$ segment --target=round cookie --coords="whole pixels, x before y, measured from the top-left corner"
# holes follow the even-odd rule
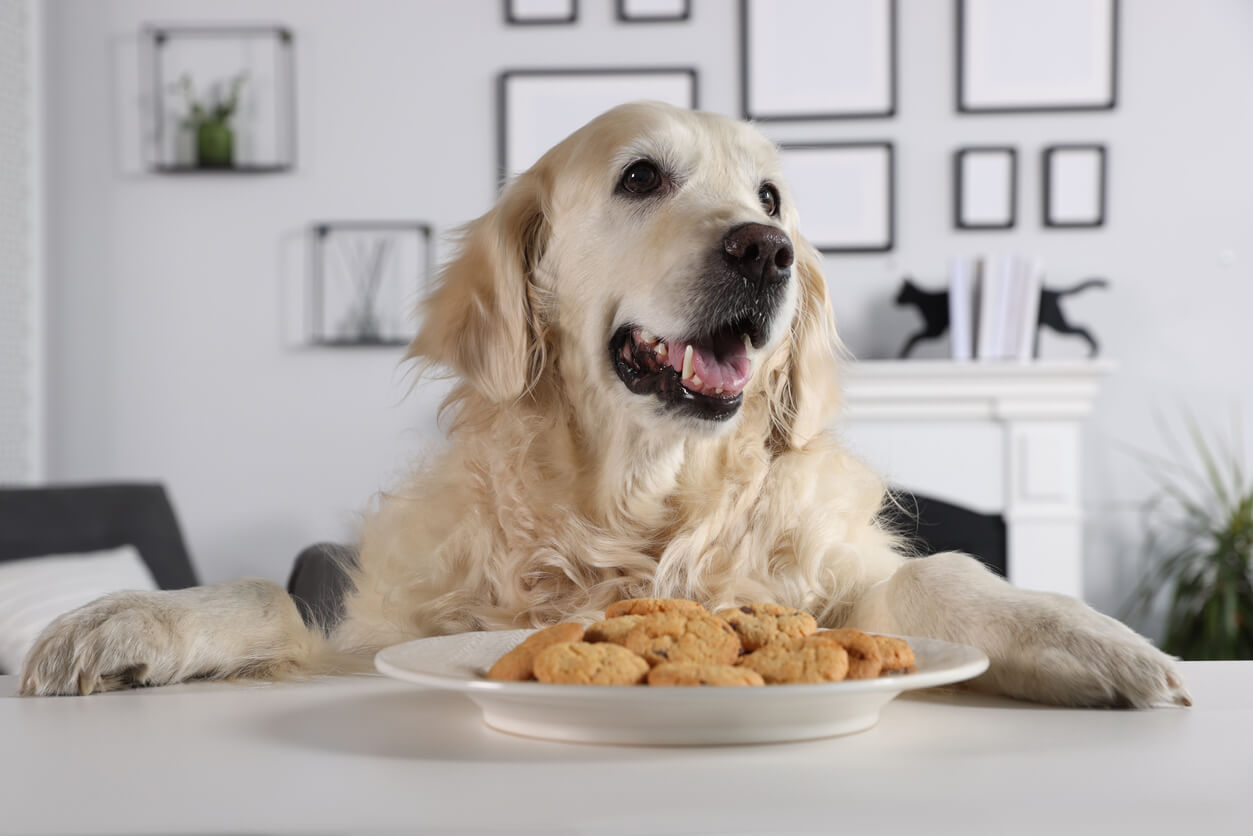
[[[760,674],[767,684],[814,683],[837,681],[843,680],[847,674],[849,658],[844,648],[836,644],[822,642],[797,646],[793,643],[778,642],[766,646],[742,658],[739,664]]]
[[[715,665],[678,662],[661,664],[653,668],[648,675],[648,685],[653,686],[764,686],[764,681],[759,673],[753,670],[738,666],[726,665]]]
[[[525,681],[534,678],[533,665],[536,655],[554,643],[579,641],[585,632],[581,625],[574,623],[561,623],[538,631],[527,638],[512,650],[497,660],[487,674],[487,679],[509,681]]]
[[[878,643],[874,637],[859,630],[844,628],[818,632],[803,639],[804,644],[830,643],[842,646],[847,652],[850,661],[846,679],[872,679],[878,677],[882,668],[882,657]]]
[[[644,615],[624,615],[604,620],[588,627],[584,635],[583,640],[590,643],[609,642],[616,644],[622,644],[628,632],[644,619]]]
[[[704,608],[699,604],[693,601],[682,599],[635,598],[616,602],[608,607],[605,612],[606,620],[625,615],[650,615],[662,612],[682,611],[689,612],[705,612]]]
[[[643,681],[649,670],[649,664],[633,653],[618,645],[606,642],[593,644],[584,642],[562,642],[547,647],[536,656],[534,664],[535,677],[540,681],[547,683],[601,685],[634,685]]]
[[[875,635],[873,637],[879,646],[882,659],[882,670],[887,671],[910,670],[916,663],[915,656],[907,641],[893,636]]]
[[[701,610],[663,612],[647,616],[628,632],[623,642],[625,648],[641,656],[652,666],[668,662],[687,662],[705,664],[733,664],[739,656],[741,649],[740,641],[733,629],[724,621]]]
[[[715,614],[729,623],[739,635],[745,650],[754,651],[775,641],[799,639],[817,632],[817,625],[813,616],[804,611],[771,603],[753,603],[736,608],[721,610]]]

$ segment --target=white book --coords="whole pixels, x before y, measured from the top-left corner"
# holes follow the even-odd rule
[[[1006,287],[1004,301],[1004,323],[997,349],[997,358],[1003,360],[1016,358],[1022,330],[1021,323],[1025,301],[1025,282],[1024,273],[1026,261],[1017,255],[1010,257],[1006,267]]]
[[[1007,256],[999,255],[988,259],[985,263],[987,267],[981,281],[979,297],[980,305],[977,348],[977,355],[979,360],[1001,360],[1005,358],[1005,333],[1009,312],[1009,294],[1012,259]]]
[[[1024,305],[1019,319],[1022,327],[1016,351],[1016,357],[1021,362],[1029,362],[1034,359],[1036,334],[1038,326],[1039,309],[1043,287],[1044,271],[1042,260],[1037,257],[1026,261],[1026,268],[1024,274]]]
[[[949,266],[949,326],[952,360],[971,360],[974,354],[976,289],[975,262],[972,258],[965,256],[951,258]]]

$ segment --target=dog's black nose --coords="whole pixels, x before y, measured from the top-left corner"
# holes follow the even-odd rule
[[[790,268],[794,260],[794,253],[790,239],[783,231],[775,227],[758,223],[746,223],[734,228],[725,236],[722,245],[726,261],[733,271],[744,278],[760,292],[769,285],[786,281],[790,275]]]

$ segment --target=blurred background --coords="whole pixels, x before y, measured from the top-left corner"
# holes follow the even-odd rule
[[[757,121],[784,149],[808,237],[823,247],[838,327],[857,363],[848,374],[849,419],[837,428],[895,483],[1000,519],[1008,526],[1010,576],[1028,584],[1078,594],[1106,613],[1121,614],[1151,565],[1184,554],[1151,588],[1167,592],[1191,571],[1218,593],[1186,616],[1247,632],[1249,540],[1240,436],[1252,432],[1249,360],[1253,353],[1253,4],[1243,0],[895,0],[515,0],[169,0],[3,0],[0,4],[0,481],[11,488],[88,483],[159,482],[172,500],[195,574],[205,583],[246,575],[285,581],[298,551],[316,541],[352,542],[360,511],[441,439],[434,417],[444,383],[411,384],[400,361],[414,322],[404,316],[449,247],[449,233],[493,204],[501,178],[601,108],[645,96]],[[961,326],[967,361],[948,330],[897,361],[906,339],[923,328],[921,308],[895,303],[906,278],[933,294],[947,291],[962,263],[982,268],[983,284],[930,307],[953,326],[982,302],[1008,258],[1018,255],[1018,300],[1005,309],[1030,324],[1006,353],[981,356],[977,321]],[[1072,287],[1094,276],[1109,282],[1060,300],[1065,317],[1100,343],[1046,329],[1035,344],[1034,292]],[[1161,639],[1167,604],[1161,600],[1140,626]],[[1190,491],[1191,509],[1173,504],[1163,491]]]

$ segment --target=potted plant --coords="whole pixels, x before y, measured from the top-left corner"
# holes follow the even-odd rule
[[[1162,592],[1170,591],[1163,650],[1187,660],[1253,659],[1253,484],[1246,477],[1238,453],[1209,444],[1193,419],[1189,419],[1188,428],[1193,449],[1186,464],[1159,456],[1141,454],[1140,458],[1149,466],[1161,490],[1146,504],[1146,549],[1150,567],[1133,594],[1127,610],[1131,616],[1147,612]],[[1167,436],[1177,457],[1184,458],[1180,446]]]
[[[230,122],[238,107],[240,93],[247,75],[242,72],[225,83],[219,82],[212,85],[204,102],[197,95],[190,76],[184,74],[175,85],[187,101],[188,111],[181,124],[194,134],[197,166],[203,168],[230,168],[234,166],[234,137]]]

